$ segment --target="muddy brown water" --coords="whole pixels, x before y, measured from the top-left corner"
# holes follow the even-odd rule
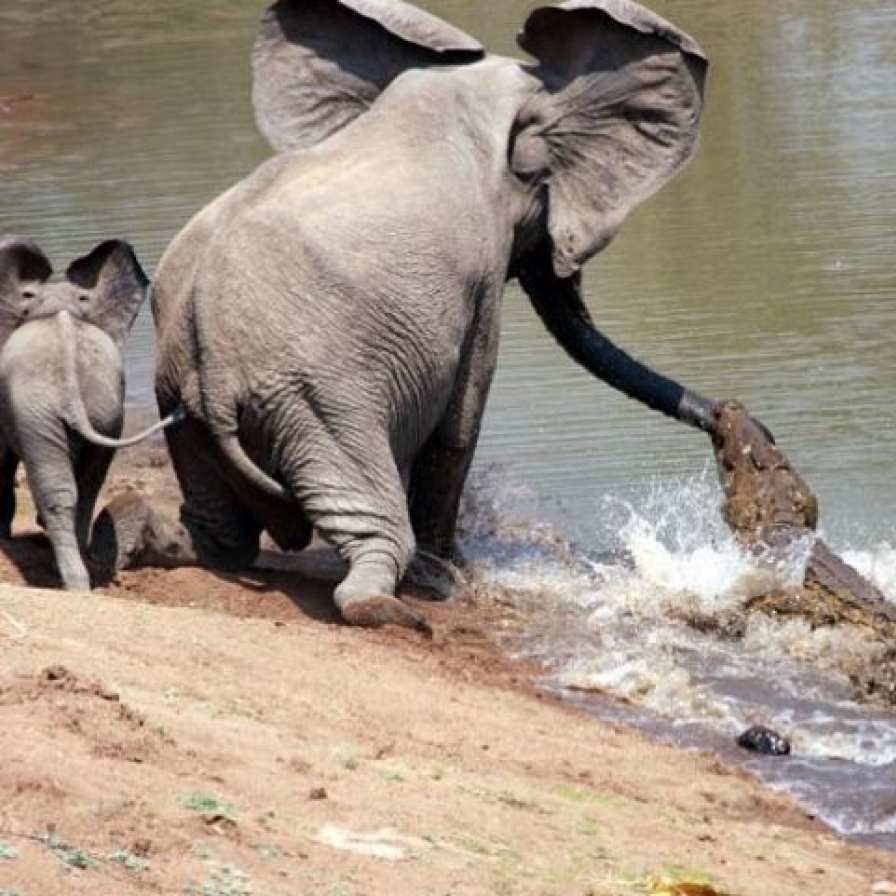
[[[896,543],[896,407],[892,395],[896,364],[896,91],[896,2],[800,0],[778,5],[752,0],[654,0],[653,7],[696,36],[712,60],[702,149],[686,173],[630,218],[616,242],[587,269],[587,294],[598,325],[637,356],[708,395],[735,395],[766,422],[820,498],[822,532],[835,547],[856,549],[883,563],[882,545]],[[150,5],[111,0],[3,0],[0,17],[0,230],[33,236],[60,267],[108,235],[128,238],[150,272],[166,245],[192,214],[269,154],[254,128],[249,102],[249,48],[263,3],[250,0],[155,0]],[[707,440],[640,408],[576,370],[545,333],[524,297],[513,287],[507,292],[502,350],[477,462],[480,474],[498,464],[502,488],[487,499],[493,512],[527,514],[539,523],[554,523],[593,554],[607,548],[605,495],[640,505],[656,524],[686,499],[676,482],[703,469],[712,459]],[[862,818],[881,818],[872,832],[887,838],[896,828],[885,807],[896,802],[896,730],[850,703],[828,692],[825,712],[840,713],[849,760],[800,777],[796,763],[770,771],[810,803],[835,777],[843,791],[882,792],[881,801],[854,810],[860,834]],[[514,35],[534,1],[429,0],[420,4],[466,28],[498,52],[515,53]],[[144,312],[128,345],[129,395],[134,406],[151,406],[153,333]],[[722,704],[767,691],[778,717],[795,718],[802,710],[764,679],[749,682],[738,666]],[[668,495],[663,505],[644,498],[649,480]],[[878,765],[861,760],[869,737]],[[670,554],[681,561],[690,549],[677,542]],[[694,681],[706,653],[687,667]],[[572,601],[592,609],[591,592]]]

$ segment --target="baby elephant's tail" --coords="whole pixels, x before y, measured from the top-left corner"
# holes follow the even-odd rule
[[[86,440],[96,445],[114,449],[132,446],[182,420],[186,417],[185,409],[181,405],[164,418],[141,432],[122,438],[112,438],[96,431],[91,422],[84,402],[77,371],[77,337],[70,311],[64,310],[58,313],[57,320],[60,329],[64,386],[65,393],[63,397],[67,421],[74,431]]]

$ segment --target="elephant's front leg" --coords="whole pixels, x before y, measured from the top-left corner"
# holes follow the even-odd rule
[[[427,553],[444,560],[451,560],[455,551],[455,534],[460,501],[476,445],[475,435],[471,444],[464,446],[445,444],[440,433],[435,433],[419,453],[412,468],[409,496],[412,521],[417,541],[418,553]]]
[[[344,418],[334,418],[322,426],[313,413],[301,413],[303,440],[294,440],[281,451],[280,473],[315,528],[334,547],[350,569],[334,592],[334,600],[343,618],[354,625],[373,627],[395,624],[429,633],[429,624],[396,596],[396,589],[414,553],[414,538],[407,510],[406,495],[390,443],[376,412],[359,412],[349,424]]]
[[[478,439],[483,414],[497,359],[499,332],[499,296],[481,303],[476,327],[459,370],[454,394],[442,419],[433,434],[414,459],[409,486],[409,506],[418,548],[417,568],[427,564],[420,554],[430,554],[444,561],[450,560],[455,553],[455,535],[461,498]]]

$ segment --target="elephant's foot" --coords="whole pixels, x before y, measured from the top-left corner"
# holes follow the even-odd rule
[[[90,549],[91,558],[107,573],[143,566],[173,567],[196,564],[198,560],[188,530],[180,523],[165,517],[143,499],[137,492],[128,491],[114,498],[98,516],[94,524]]]
[[[64,591],[83,593],[91,591],[91,584],[89,575],[77,573],[69,573],[60,571],[60,576],[62,579]]]
[[[459,569],[454,563],[435,554],[418,548],[413,560],[405,575],[405,581],[425,590],[430,597],[435,600],[444,600],[455,594],[464,583],[464,579]]]
[[[91,588],[90,577],[79,552],[77,545],[66,539],[63,543],[59,543],[59,537],[57,532],[53,547],[57,566],[64,590],[71,592],[90,592]]]
[[[340,607],[343,618],[351,625],[374,628],[392,625],[409,628],[419,632],[429,638],[433,636],[432,628],[426,620],[412,611],[398,598],[391,596],[380,596],[350,601]]]
[[[52,520],[47,533],[52,546],[63,589],[70,592],[89,592],[91,588],[90,576],[83,559],[74,531],[74,512],[69,506],[51,510]]]
[[[343,617],[349,624],[374,628],[389,625],[395,625],[412,629],[432,638],[432,630],[428,622],[391,593],[395,585],[394,566],[368,562],[354,565],[348,575],[334,592],[334,599]]]

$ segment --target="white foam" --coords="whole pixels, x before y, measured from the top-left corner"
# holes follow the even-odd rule
[[[841,761],[845,760],[867,766],[886,767],[896,762],[896,739],[891,721],[876,721],[872,719],[849,722],[832,717],[820,723],[816,720],[809,724],[801,720],[794,724],[791,740],[794,751],[802,756]],[[786,714],[782,714],[779,724],[788,725]]]
[[[690,609],[708,613],[730,611],[755,596],[802,579],[811,543],[808,538],[796,543],[783,555],[772,559],[759,559],[743,549],[722,520],[719,489],[705,471],[701,476],[686,481],[662,485],[654,484],[641,504],[608,501],[609,507],[615,505],[615,515],[622,518],[617,528],[620,547],[632,558],[633,570],[608,576],[610,585],[598,597],[650,615],[665,614],[671,606],[682,603]]]
[[[805,619],[776,619],[759,614],[750,617],[743,638],[743,651],[773,669],[775,663],[786,657],[810,666],[817,671],[849,677],[857,675],[876,661],[880,655],[880,646],[872,640],[866,630],[850,625],[811,627]]]
[[[874,584],[884,595],[889,600],[896,603],[896,550],[887,542],[882,542],[872,549],[847,549],[841,552],[843,559]]]

